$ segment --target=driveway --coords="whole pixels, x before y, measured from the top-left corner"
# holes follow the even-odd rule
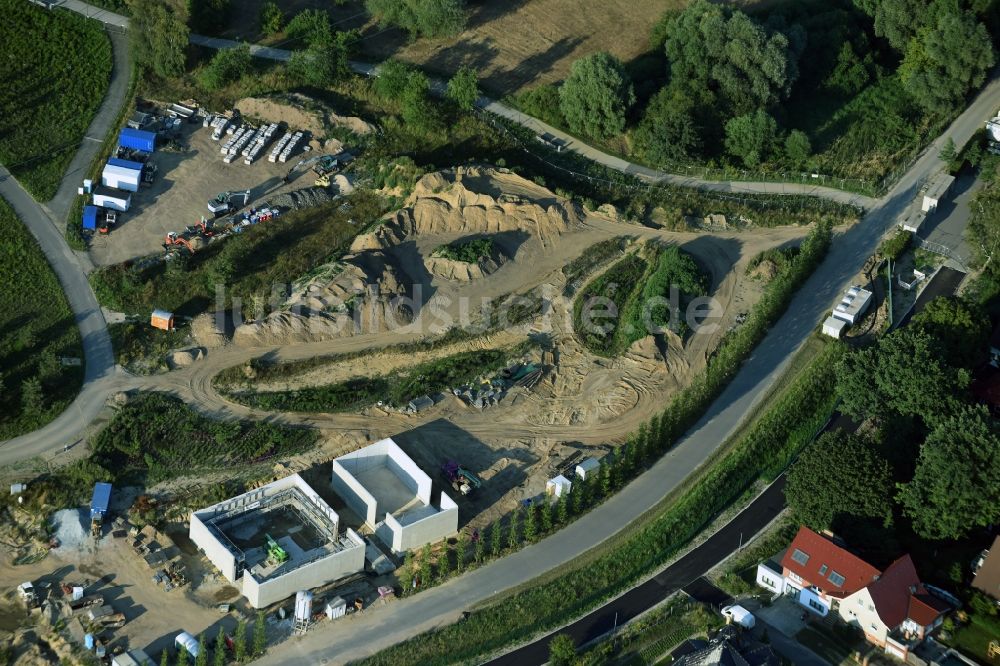
[[[972,257],[972,251],[965,237],[965,233],[971,214],[972,199],[983,188],[983,183],[973,171],[959,176],[954,183],[947,201],[942,203],[935,212],[928,216],[918,233],[920,238],[945,248],[966,267]],[[932,245],[929,249],[935,249]]]

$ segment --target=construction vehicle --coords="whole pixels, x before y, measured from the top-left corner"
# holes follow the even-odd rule
[[[269,534],[265,534],[267,542],[268,560],[277,564],[283,563],[288,560],[289,557],[287,553]]]
[[[477,489],[481,487],[483,482],[478,476],[469,470],[462,467],[455,460],[449,460],[441,465],[442,471],[451,484],[454,489],[464,495],[469,495]]]
[[[117,221],[117,211],[109,208],[105,210],[105,218],[102,225],[97,227],[98,232],[102,234],[109,234],[111,229],[113,228]]]
[[[26,605],[30,609],[36,606],[38,601],[36,593],[32,582],[28,581],[19,585],[17,589],[18,596]]]
[[[326,188],[330,186],[331,182],[330,174],[325,174],[318,177],[314,182],[314,186]]]
[[[207,203],[208,210],[216,216],[236,211],[248,204],[250,200],[250,189],[243,192],[233,192],[229,191],[220,193],[213,199]]]
[[[102,595],[98,594],[85,595],[79,599],[69,601],[70,608],[75,611],[94,606],[99,606],[104,605],[104,599]]]
[[[167,250],[170,250],[172,246],[180,245],[186,248],[189,252],[193,254],[195,253],[195,249],[189,240],[182,235],[180,235],[176,232],[168,232],[165,238],[164,245]]]
[[[203,215],[200,220],[193,225],[185,227],[188,235],[192,235],[196,234],[201,236],[204,238],[211,238],[215,234],[214,229],[214,225],[209,225],[205,217]]]
[[[291,167],[283,179],[283,182],[287,183],[291,181],[296,172],[316,165],[313,169],[318,176],[322,176],[335,171],[339,163],[336,157],[332,155],[320,155],[302,159]]]

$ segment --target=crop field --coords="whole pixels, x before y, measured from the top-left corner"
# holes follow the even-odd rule
[[[263,409],[320,412],[335,412],[361,408],[381,401],[392,407],[402,407],[415,398],[470,382],[483,375],[488,375],[505,367],[509,359],[522,355],[528,349],[526,344],[515,348],[471,351],[458,353],[441,359],[418,364],[407,370],[379,376],[359,377],[329,385],[288,391],[253,393],[234,393],[229,396],[247,405]]]
[[[59,359],[64,356],[82,359],[82,349],[79,331],[61,286],[34,239],[4,200],[0,199],[0,271],[5,287],[0,294],[0,366],[3,370],[0,398],[0,438],[9,438],[42,426],[57,416],[71,402],[82,382],[82,366],[62,366]]]
[[[358,193],[349,199],[352,208],[342,210],[343,200],[286,214],[269,222],[250,227],[240,234],[210,245],[191,256],[139,270],[128,262],[106,267],[92,274],[91,279],[98,299],[109,307],[132,314],[144,314],[154,308],[163,308],[188,316],[196,315],[215,304],[215,285],[225,285],[228,296],[242,298],[246,304],[253,295],[270,295],[272,285],[289,282],[330,260],[347,245],[360,228],[347,220],[372,221],[381,216],[383,203],[376,197]]]
[[[46,201],[54,196],[61,178],[100,104],[108,85],[112,68],[111,44],[99,24],[67,11],[48,11],[21,0],[0,0],[0,10],[4,18],[0,23],[0,59],[4,64],[4,93],[0,100],[0,160],[37,200]]]

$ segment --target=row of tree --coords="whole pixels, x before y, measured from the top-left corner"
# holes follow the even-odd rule
[[[830,432],[815,440],[789,471],[786,496],[801,521],[817,529],[845,529],[848,525],[865,521],[887,527],[904,517],[918,536],[932,540],[955,539],[996,522],[1000,505],[1000,429],[985,406],[974,404],[969,393],[970,369],[983,362],[990,333],[989,319],[977,305],[955,298],[939,298],[932,301],[905,327],[882,337],[875,345],[848,353],[838,367],[836,389],[842,412],[867,425],[856,434]]]
[[[211,666],[225,666],[230,663],[244,663],[263,655],[267,646],[266,626],[263,612],[258,612],[253,626],[252,643],[248,650],[247,623],[243,620],[239,619],[232,638],[232,650],[227,646],[226,635],[222,627],[219,628],[211,653]],[[195,666],[209,666],[209,649],[203,632],[199,637],[198,654],[192,659],[184,647],[179,648],[175,660],[171,661],[169,653],[166,649],[161,652],[160,666],[187,666],[191,663]]]

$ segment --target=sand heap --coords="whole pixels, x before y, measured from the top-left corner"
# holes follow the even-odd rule
[[[546,238],[564,233],[583,220],[583,211],[570,202],[555,198],[550,192],[506,170],[483,167],[459,167],[455,169],[425,175],[417,183],[404,208],[389,216],[374,232],[358,236],[352,245],[351,252],[390,247],[415,234],[468,235],[522,231],[534,237]],[[539,201],[552,201],[545,207]]]
[[[404,241],[426,233],[450,238],[518,231],[530,237],[548,239],[561,235],[583,220],[583,211],[570,202],[556,198],[551,192],[506,170],[483,167],[462,167],[425,176],[417,183],[404,208],[386,217],[375,231],[357,236],[346,256],[313,272],[308,279],[296,283],[281,310],[259,321],[239,326],[233,335],[236,345],[254,346],[319,340],[384,331],[406,325],[416,314],[400,303],[400,297],[411,293],[415,279],[400,268],[392,249]],[[470,280],[496,270],[505,259],[499,255],[477,265],[438,259],[425,264],[429,273],[452,280]]]
[[[433,275],[448,280],[466,282],[481,278],[498,270],[506,261],[506,256],[500,252],[495,252],[495,256],[481,258],[477,263],[471,263],[444,258],[431,256],[424,259],[424,264],[428,272]]]
[[[235,106],[244,116],[260,119],[267,122],[286,123],[289,128],[308,131],[313,137],[320,138],[325,136],[326,128],[330,126],[344,127],[357,134],[366,134],[374,131],[374,127],[360,118],[352,116],[340,116],[321,103],[303,94],[293,94],[262,98],[244,98],[236,102]]]

